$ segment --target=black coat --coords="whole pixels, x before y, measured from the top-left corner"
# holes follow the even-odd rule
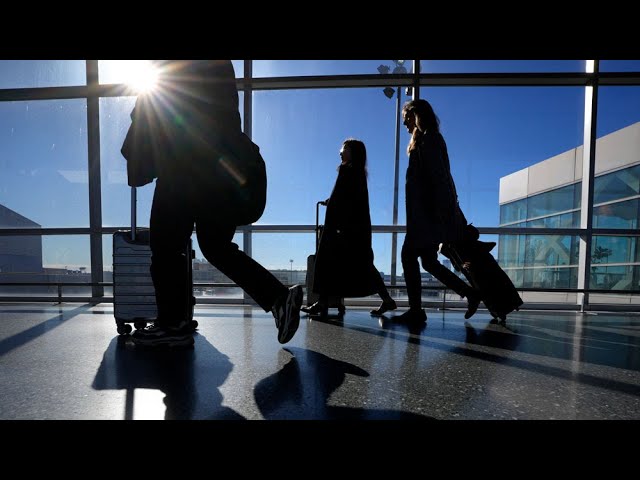
[[[170,184],[176,195],[189,198],[192,204],[214,210],[220,219],[238,225],[247,223],[245,209],[238,200],[246,198],[246,188],[239,188],[238,184],[245,173],[238,164],[230,164],[231,152],[237,151],[238,145],[252,144],[242,135],[238,95],[233,65],[230,60],[173,60],[165,62],[157,90],[153,93],[139,97],[132,113],[132,129],[140,132],[134,137],[129,135],[123,152],[134,152],[133,158],[143,160],[128,163],[129,185],[143,185],[157,176],[159,183]]]
[[[161,146],[163,155],[157,155],[156,162],[159,178],[167,177],[175,180],[176,176],[192,179],[194,184],[209,187],[215,187],[215,178],[218,174],[216,165],[219,154],[227,149],[222,147],[241,133],[241,121],[239,111],[239,100],[233,66],[230,60],[192,60],[188,61],[170,61],[165,75],[160,80],[160,88],[162,92],[154,102],[152,110],[154,116],[152,124],[155,130],[153,135]]]
[[[363,297],[376,294],[376,284],[372,272],[378,273],[373,267],[373,256],[368,191],[365,171],[358,171],[347,165],[341,165],[336,182],[328,202],[324,225],[317,253],[314,280],[314,292],[323,295],[334,295],[344,297]]]
[[[466,221],[459,207],[456,189],[450,170],[449,158],[445,141],[441,134],[437,132],[426,132],[417,142],[416,148],[411,151],[409,157],[409,163],[406,174],[406,213],[407,231],[405,242],[413,247],[418,248],[444,242],[455,242],[460,240]]]

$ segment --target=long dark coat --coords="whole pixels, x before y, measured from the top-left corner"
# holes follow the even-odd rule
[[[334,295],[344,297],[364,297],[376,293],[376,284],[372,272],[376,272],[373,266],[374,257],[372,247],[371,224],[366,174],[363,169],[359,171],[348,165],[340,165],[338,176],[327,206],[324,226],[317,253],[314,280],[314,292],[323,295]]]
[[[426,132],[417,142],[416,148],[409,153],[409,163],[406,174],[406,188],[405,192],[407,232],[404,242],[413,247],[418,248],[444,242],[455,242],[460,240],[466,220],[459,207],[456,189],[450,170],[450,164],[446,144],[440,132]]]

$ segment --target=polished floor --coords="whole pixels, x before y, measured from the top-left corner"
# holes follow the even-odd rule
[[[459,310],[428,310],[428,322],[417,329],[393,322],[393,311],[384,319],[371,318],[367,309],[348,308],[345,317],[331,316],[326,320],[313,320],[303,315],[297,335],[286,345],[278,344],[273,317],[256,307],[196,307],[196,318],[200,325],[193,349],[161,350],[138,350],[116,332],[112,304],[0,304],[0,419],[214,419],[237,420],[276,419],[392,419],[396,420],[573,419],[640,420],[640,316],[636,314],[604,313],[583,315],[571,312],[518,312],[509,316],[506,326],[492,324],[490,316],[482,309],[468,322]]]

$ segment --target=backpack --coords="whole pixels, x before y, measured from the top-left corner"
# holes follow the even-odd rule
[[[237,226],[250,224],[259,220],[263,213],[266,205],[267,178],[265,162],[260,152],[259,146],[254,143],[245,133],[242,132],[232,140],[223,142],[223,152],[217,159],[217,170],[225,186],[224,193],[229,204],[229,208],[233,211],[233,219]]]

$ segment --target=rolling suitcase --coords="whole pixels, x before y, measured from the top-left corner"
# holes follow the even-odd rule
[[[157,309],[155,295],[155,291],[150,273],[151,255],[149,240],[149,228],[136,228],[136,189],[132,186],[131,195],[131,230],[123,230],[115,232],[113,236],[113,291],[114,313],[118,333],[122,335],[131,333],[132,327],[128,324],[133,322],[135,329],[141,329],[157,317]],[[189,280],[186,294],[191,298],[189,311],[186,313],[191,320],[191,327],[195,330],[197,323],[193,318],[195,299],[193,295],[192,270],[192,262],[195,253],[192,248],[191,238],[185,254]]]
[[[309,255],[307,259],[306,285],[307,299],[307,306],[310,306],[319,300],[319,295],[313,292],[313,282],[316,256],[318,249],[322,226],[319,223],[319,209],[320,205],[326,206],[326,202],[320,200],[316,205],[316,217],[315,232],[316,236],[315,243],[315,254]],[[343,297],[329,296],[328,301],[328,308],[337,308],[340,314],[344,314],[346,310]]]
[[[476,227],[467,224],[463,241],[455,244],[443,244],[441,248],[441,254],[450,259],[455,269],[463,273],[473,287],[479,291],[483,302],[493,317],[505,323],[507,315],[521,306],[523,302],[509,276],[504,272],[490,252],[495,246],[495,242],[483,242],[479,240],[479,233]]]

